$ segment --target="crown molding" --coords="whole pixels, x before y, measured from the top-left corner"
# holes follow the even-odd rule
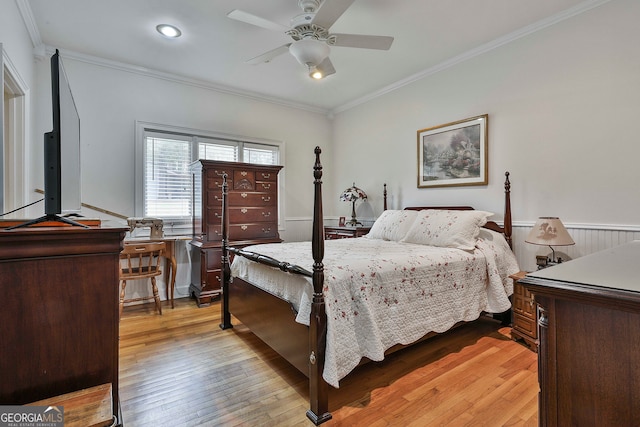
[[[504,36],[493,40],[420,72],[359,98],[332,109],[323,108],[249,91],[159,71],[67,50],[60,50],[64,57],[94,65],[195,87],[286,107],[324,115],[330,120],[334,118],[336,114],[348,110],[435,74],[490,51],[602,5],[612,0],[586,0],[573,7],[545,19],[536,22]],[[15,0],[31,38],[36,59],[42,59],[47,54],[51,54],[56,50],[43,44],[29,4],[27,0]]]
[[[29,34],[34,48],[37,48],[42,45],[42,40],[30,6],[27,0],[14,0],[18,8],[26,28]]]
[[[607,3],[612,0],[587,0],[573,7],[554,15],[524,27],[518,30],[493,40],[461,54],[441,63],[380,89],[367,95],[353,100],[331,110],[328,114],[331,116],[350,109],[408,85],[440,72],[449,68],[524,37],[592,9]]]
[[[265,95],[258,93],[195,79],[151,69],[135,65],[107,59],[99,57],[64,49],[59,49],[60,53],[63,57],[101,67],[144,76],[203,89],[250,99],[256,101],[264,102],[295,109],[307,111],[324,115],[329,114],[327,109],[294,102],[279,98]],[[55,48],[45,44],[45,53],[50,56],[55,52]]]

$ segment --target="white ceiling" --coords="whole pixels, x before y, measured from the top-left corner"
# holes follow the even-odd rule
[[[63,54],[93,57],[159,72],[229,90],[323,111],[336,111],[451,64],[599,5],[605,0],[358,0],[331,26],[331,32],[395,36],[395,40],[389,51],[334,47],[329,54],[337,73],[321,81],[311,80],[303,67],[288,52],[267,63],[249,65],[244,61],[291,41],[286,35],[229,19],[226,14],[234,9],[239,9],[287,26],[291,18],[301,12],[295,0],[27,0],[37,31],[31,35],[47,46],[60,49]],[[161,37],[154,28],[162,22],[178,26],[184,34],[179,39],[171,40]]]

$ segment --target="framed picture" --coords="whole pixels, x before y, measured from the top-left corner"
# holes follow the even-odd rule
[[[417,131],[418,183],[418,188],[453,186],[488,185],[487,153],[488,149],[488,115],[482,115]]]
[[[339,221],[338,225],[341,227],[345,226],[345,221],[346,221],[345,217],[341,216],[340,218],[339,216]]]

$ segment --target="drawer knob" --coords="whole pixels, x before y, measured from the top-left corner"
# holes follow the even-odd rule
[[[246,208],[242,208],[241,211],[242,214],[246,214],[248,211],[248,209]]]
[[[248,226],[246,225],[241,225],[241,229],[244,231],[246,231],[248,228]]]
[[[269,212],[265,212],[263,211],[262,213],[263,217],[270,217],[271,213],[269,210]]]
[[[262,199],[265,202],[269,202],[271,198],[270,196],[263,196]]]
[[[262,229],[263,233],[267,234],[271,232],[271,228],[264,229],[264,228]]]
[[[262,177],[265,179],[269,179],[271,176],[271,174],[269,173],[262,173]]]
[[[240,174],[244,177],[246,177],[248,173],[245,171],[241,171]]]
[[[266,190],[270,189],[270,184],[264,184],[263,182],[262,187],[263,185],[263,189],[268,189]]]
[[[241,193],[241,197],[243,198],[247,198],[248,196],[248,194],[246,193]]]

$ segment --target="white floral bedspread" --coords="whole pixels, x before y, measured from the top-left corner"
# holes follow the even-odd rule
[[[325,276],[324,293],[328,320],[326,359],[323,377],[331,386],[338,387],[340,380],[356,367],[363,356],[375,361],[383,360],[385,350],[396,344],[410,344],[430,332],[444,332],[458,322],[475,320],[482,312],[499,313],[509,309],[513,285],[508,276],[519,271],[515,257],[500,234],[483,229],[474,251],[468,251],[364,238],[329,240],[325,242],[324,272]],[[232,276],[242,278],[292,303],[298,313],[296,321],[308,325],[312,295],[311,278],[286,273],[236,256],[232,264]],[[296,242],[246,247],[246,250],[253,251],[312,270],[311,242]]]

